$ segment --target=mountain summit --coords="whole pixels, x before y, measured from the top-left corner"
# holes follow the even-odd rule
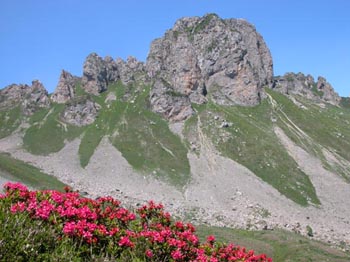
[[[163,37],[152,42],[146,65],[147,71],[154,82],[151,94],[151,101],[152,109],[170,119],[183,120],[191,115],[191,103],[202,104],[206,102],[208,95],[216,103],[222,105],[243,105],[247,106],[257,105],[263,96],[263,87],[272,85],[273,68],[270,52],[263,39],[251,24],[242,19],[222,19],[214,14],[209,14],[203,17],[184,18],[177,21],[172,29],[168,30]]]

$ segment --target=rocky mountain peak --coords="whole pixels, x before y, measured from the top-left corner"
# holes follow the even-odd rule
[[[144,63],[140,62],[134,57],[129,56],[126,62],[120,58],[116,59],[116,62],[111,56],[107,56],[103,59],[95,53],[91,53],[86,59],[84,63],[82,82],[82,88],[88,93],[95,95],[107,90],[108,84],[120,80],[126,85],[132,82],[139,80],[145,82],[147,79],[143,77],[146,75]]]
[[[95,53],[91,53],[86,59],[83,66],[82,88],[88,93],[96,95],[106,90],[107,90],[108,81],[107,80],[107,69],[105,63],[105,61],[99,56]]]
[[[50,102],[47,91],[39,80],[33,80],[31,86],[27,85],[19,84],[12,84],[6,87],[0,91],[0,109],[9,109],[20,105],[22,111],[24,115],[30,115],[34,113],[38,108],[48,107],[50,106]]]
[[[147,80],[145,77],[146,74],[145,67],[144,63],[139,61],[134,57],[133,56],[129,56],[126,61],[120,58],[117,59],[116,62],[119,72],[120,76],[119,74],[120,79],[124,85],[126,85],[132,82],[137,81],[141,81],[146,82]]]
[[[62,70],[57,87],[51,97],[51,101],[58,103],[65,103],[70,100],[74,98],[75,94],[75,85],[78,78],[73,76],[73,75],[68,72],[64,70]]]
[[[324,77],[319,76],[316,82],[311,75],[305,75],[302,73],[287,73],[283,76],[279,76],[275,77],[274,84],[274,89],[284,94],[291,94],[304,96],[308,99],[316,101],[321,101],[329,103],[335,105],[339,105],[341,98],[334,90]]]
[[[341,99],[341,98],[331,85],[331,84],[327,82],[327,80],[323,77],[319,76],[318,79],[317,84],[316,86],[318,91],[320,92],[322,100],[334,105],[338,105],[340,103]]]
[[[258,104],[263,96],[263,86],[271,86],[273,74],[272,58],[269,50],[260,34],[255,30],[254,26],[241,19],[222,19],[214,14],[209,14],[203,17],[183,18],[177,21],[172,29],[168,30],[163,37],[153,41],[147,60],[146,67],[149,76],[155,79],[151,95],[151,104],[154,111],[161,113],[167,118],[181,120],[175,115],[170,115],[178,105],[174,104],[174,100],[186,107],[185,111],[189,114],[182,117],[186,118],[193,113],[189,109],[191,103],[206,103],[208,95],[215,102],[219,104],[232,105],[236,104],[250,106]]]

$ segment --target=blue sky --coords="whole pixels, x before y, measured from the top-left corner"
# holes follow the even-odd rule
[[[136,56],[139,60],[145,61],[152,40],[163,35],[166,29],[171,28],[177,19],[186,16],[201,16],[207,13],[216,13],[223,18],[244,18],[253,23],[264,38],[270,49],[273,57],[275,76],[289,72],[301,72],[317,76],[322,75],[329,81],[341,96],[350,96],[350,0],[204,0],[131,0],[125,1],[113,0],[62,0],[58,1],[38,0],[0,0],[0,88],[13,83],[30,83],[34,79],[41,80],[49,92],[53,91],[57,84],[61,70],[65,69],[76,75],[81,76],[83,63],[89,53],[96,52],[100,55],[125,58],[130,55]]]

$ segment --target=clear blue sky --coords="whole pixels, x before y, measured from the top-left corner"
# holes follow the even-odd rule
[[[139,60],[145,61],[152,40],[163,35],[166,29],[171,28],[177,19],[186,16],[201,16],[207,13],[216,13],[223,18],[244,18],[254,24],[269,46],[273,57],[275,76],[289,72],[300,72],[309,73],[315,77],[322,75],[329,81],[340,95],[349,97],[350,91],[350,0],[202,0],[93,0],[61,0],[57,1],[43,0],[0,0],[0,88],[12,83],[30,83],[34,79],[41,80],[50,93],[56,87],[61,68],[81,77],[83,63],[88,53],[95,52],[102,56],[108,55],[125,58],[130,55],[136,56]]]

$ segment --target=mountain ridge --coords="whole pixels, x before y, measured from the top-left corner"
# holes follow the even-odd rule
[[[175,213],[189,219],[216,225],[265,229],[280,227],[307,235],[307,225],[314,229],[316,238],[328,241],[350,243],[346,204],[343,198],[349,199],[350,159],[349,129],[350,113],[345,99],[339,97],[325,78],[321,77],[316,81],[309,75],[291,73],[277,77],[273,76],[272,56],[262,38],[248,22],[238,19],[222,19],[210,13],[204,17],[182,18],[162,37],[152,43],[149,57],[145,64],[132,57],[125,60],[99,57],[96,53],[90,54],[84,62],[82,77],[76,77],[63,70],[56,89],[50,96],[39,81],[34,81],[32,86],[12,85],[0,91],[0,148],[19,159],[30,162],[78,189],[94,196],[109,194],[127,198],[133,204],[152,198],[163,203]],[[335,186],[339,192],[331,192]]]

